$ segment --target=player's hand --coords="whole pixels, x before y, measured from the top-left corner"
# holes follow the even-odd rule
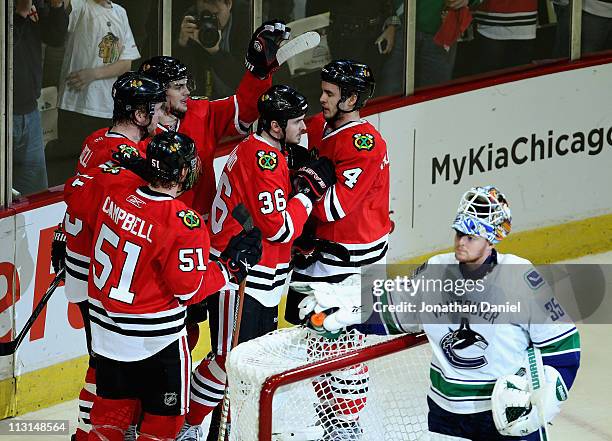
[[[183,47],[187,45],[189,38],[197,41],[199,28],[197,26],[195,17],[188,15],[183,18],[181,23],[179,35],[178,40],[178,44]]]
[[[246,68],[259,78],[264,79],[280,67],[276,58],[277,52],[282,42],[290,39],[290,28],[286,27],[284,22],[279,20],[272,20],[262,24],[254,33],[249,44],[245,60]]]
[[[112,159],[121,166],[146,179],[146,161],[140,154],[137,148],[125,144],[118,147],[118,150],[113,151],[111,154]]]
[[[315,148],[310,150],[306,147],[297,144],[287,143],[284,148],[287,156],[287,162],[289,170],[297,170],[302,167],[318,159],[318,152]]]
[[[258,263],[261,258],[262,250],[262,234],[259,228],[255,227],[248,232],[243,231],[231,239],[226,248],[222,253],[219,260],[228,273],[231,282],[239,284],[245,279],[250,268]]]
[[[51,247],[51,260],[54,271],[56,274],[65,268],[66,250],[66,236],[61,222],[54,231],[53,239]]]
[[[302,167],[296,171],[293,180],[293,188],[296,193],[302,193],[309,197],[313,202],[317,202],[322,198],[329,187],[335,184],[336,180],[334,165],[327,157],[322,157]]]

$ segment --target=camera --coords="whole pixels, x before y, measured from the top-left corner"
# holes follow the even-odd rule
[[[195,23],[199,30],[198,33],[198,41],[206,48],[212,48],[220,41],[219,24],[217,16],[207,11],[204,11],[196,18]]]

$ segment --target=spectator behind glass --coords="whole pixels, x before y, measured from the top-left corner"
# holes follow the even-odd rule
[[[72,0],[72,9],[70,15],[69,34],[60,77],[58,124],[59,140],[57,148],[61,157],[70,159],[70,164],[66,164],[66,177],[71,175],[76,165],[83,140],[90,133],[100,128],[110,125],[113,112],[112,86],[117,77],[130,69],[132,60],[138,59],[140,55],[135,43],[126,12],[124,8],[107,0]]]
[[[62,0],[16,0],[14,12],[13,51],[13,131],[12,135],[13,147],[13,187],[24,196],[47,189],[47,176],[40,114],[37,105],[37,100],[40,95],[42,80],[42,42],[51,46],[62,46],[68,26],[68,16]]]
[[[330,11],[330,24],[328,36],[328,42],[332,59],[348,58],[369,65],[378,81],[382,80],[381,72],[382,64],[391,52],[396,42],[400,43],[401,35],[397,34],[397,30],[401,24],[400,18],[396,16],[392,0],[379,0],[375,2],[368,0],[308,0],[306,6],[306,15],[310,16]]]
[[[537,0],[485,0],[474,14],[474,20],[477,25],[475,36],[476,58],[474,65],[479,73],[528,64],[532,61],[535,49],[536,32],[538,9]]]
[[[233,10],[233,0],[196,0],[193,6],[183,14],[178,37],[173,46],[173,55],[187,65],[193,74],[196,85],[195,95],[208,97],[214,99],[233,95],[244,73],[244,54],[247,48],[248,39],[244,37],[250,32],[248,11],[241,8]],[[203,16],[207,16],[210,21],[217,24],[220,34],[220,39],[210,47],[204,47],[198,36],[201,26]]]
[[[427,0],[417,2],[416,23],[416,58],[415,87],[417,88],[444,83],[451,80],[455,63],[457,51],[457,43],[454,44],[447,50],[434,42],[434,37],[442,25],[443,16],[446,11],[467,6],[471,8],[480,4],[483,0]]]
[[[597,0],[584,0],[583,3],[581,41],[581,48],[582,54],[584,54],[612,49],[612,5],[609,1]],[[554,0],[555,11],[557,15],[557,27],[555,43],[553,55],[558,58],[566,58],[569,56],[570,36],[570,9],[568,5],[569,0]]]

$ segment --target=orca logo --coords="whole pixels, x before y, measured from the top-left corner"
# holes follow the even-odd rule
[[[470,328],[467,318],[462,318],[460,328],[454,331],[449,328],[449,332],[440,340],[440,346],[450,364],[454,367],[461,369],[478,369],[488,364],[487,358],[483,355],[475,357],[469,358],[459,355],[456,351],[475,347],[484,351],[490,345],[483,336]]]

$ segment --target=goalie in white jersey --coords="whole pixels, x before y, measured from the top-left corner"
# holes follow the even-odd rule
[[[433,352],[430,373],[428,426],[430,432],[477,441],[538,440],[540,426],[551,421],[559,412],[577,373],[580,357],[580,341],[578,331],[558,302],[544,279],[528,260],[509,254],[498,253],[494,248],[511,230],[511,215],[506,198],[495,187],[474,187],[463,195],[452,227],[456,232],[453,253],[435,255],[412,276],[409,291],[374,290],[376,304],[365,328],[369,331],[388,334],[408,333],[420,329],[425,330]],[[342,299],[330,292],[315,292],[316,302],[303,302],[302,314],[334,308],[323,324],[327,331],[333,331],[362,322],[368,314],[354,313],[363,302],[358,292]],[[535,365],[528,360],[528,350],[531,346],[542,354],[544,383],[539,390],[533,391],[526,376]],[[504,306],[523,304],[510,316],[489,310],[482,305],[500,305],[504,299]],[[434,280],[452,281],[454,288],[450,291],[423,283]],[[458,292],[457,286],[467,287],[469,283],[473,289],[470,295]],[[415,309],[406,314],[406,308],[397,308],[411,303]]]

